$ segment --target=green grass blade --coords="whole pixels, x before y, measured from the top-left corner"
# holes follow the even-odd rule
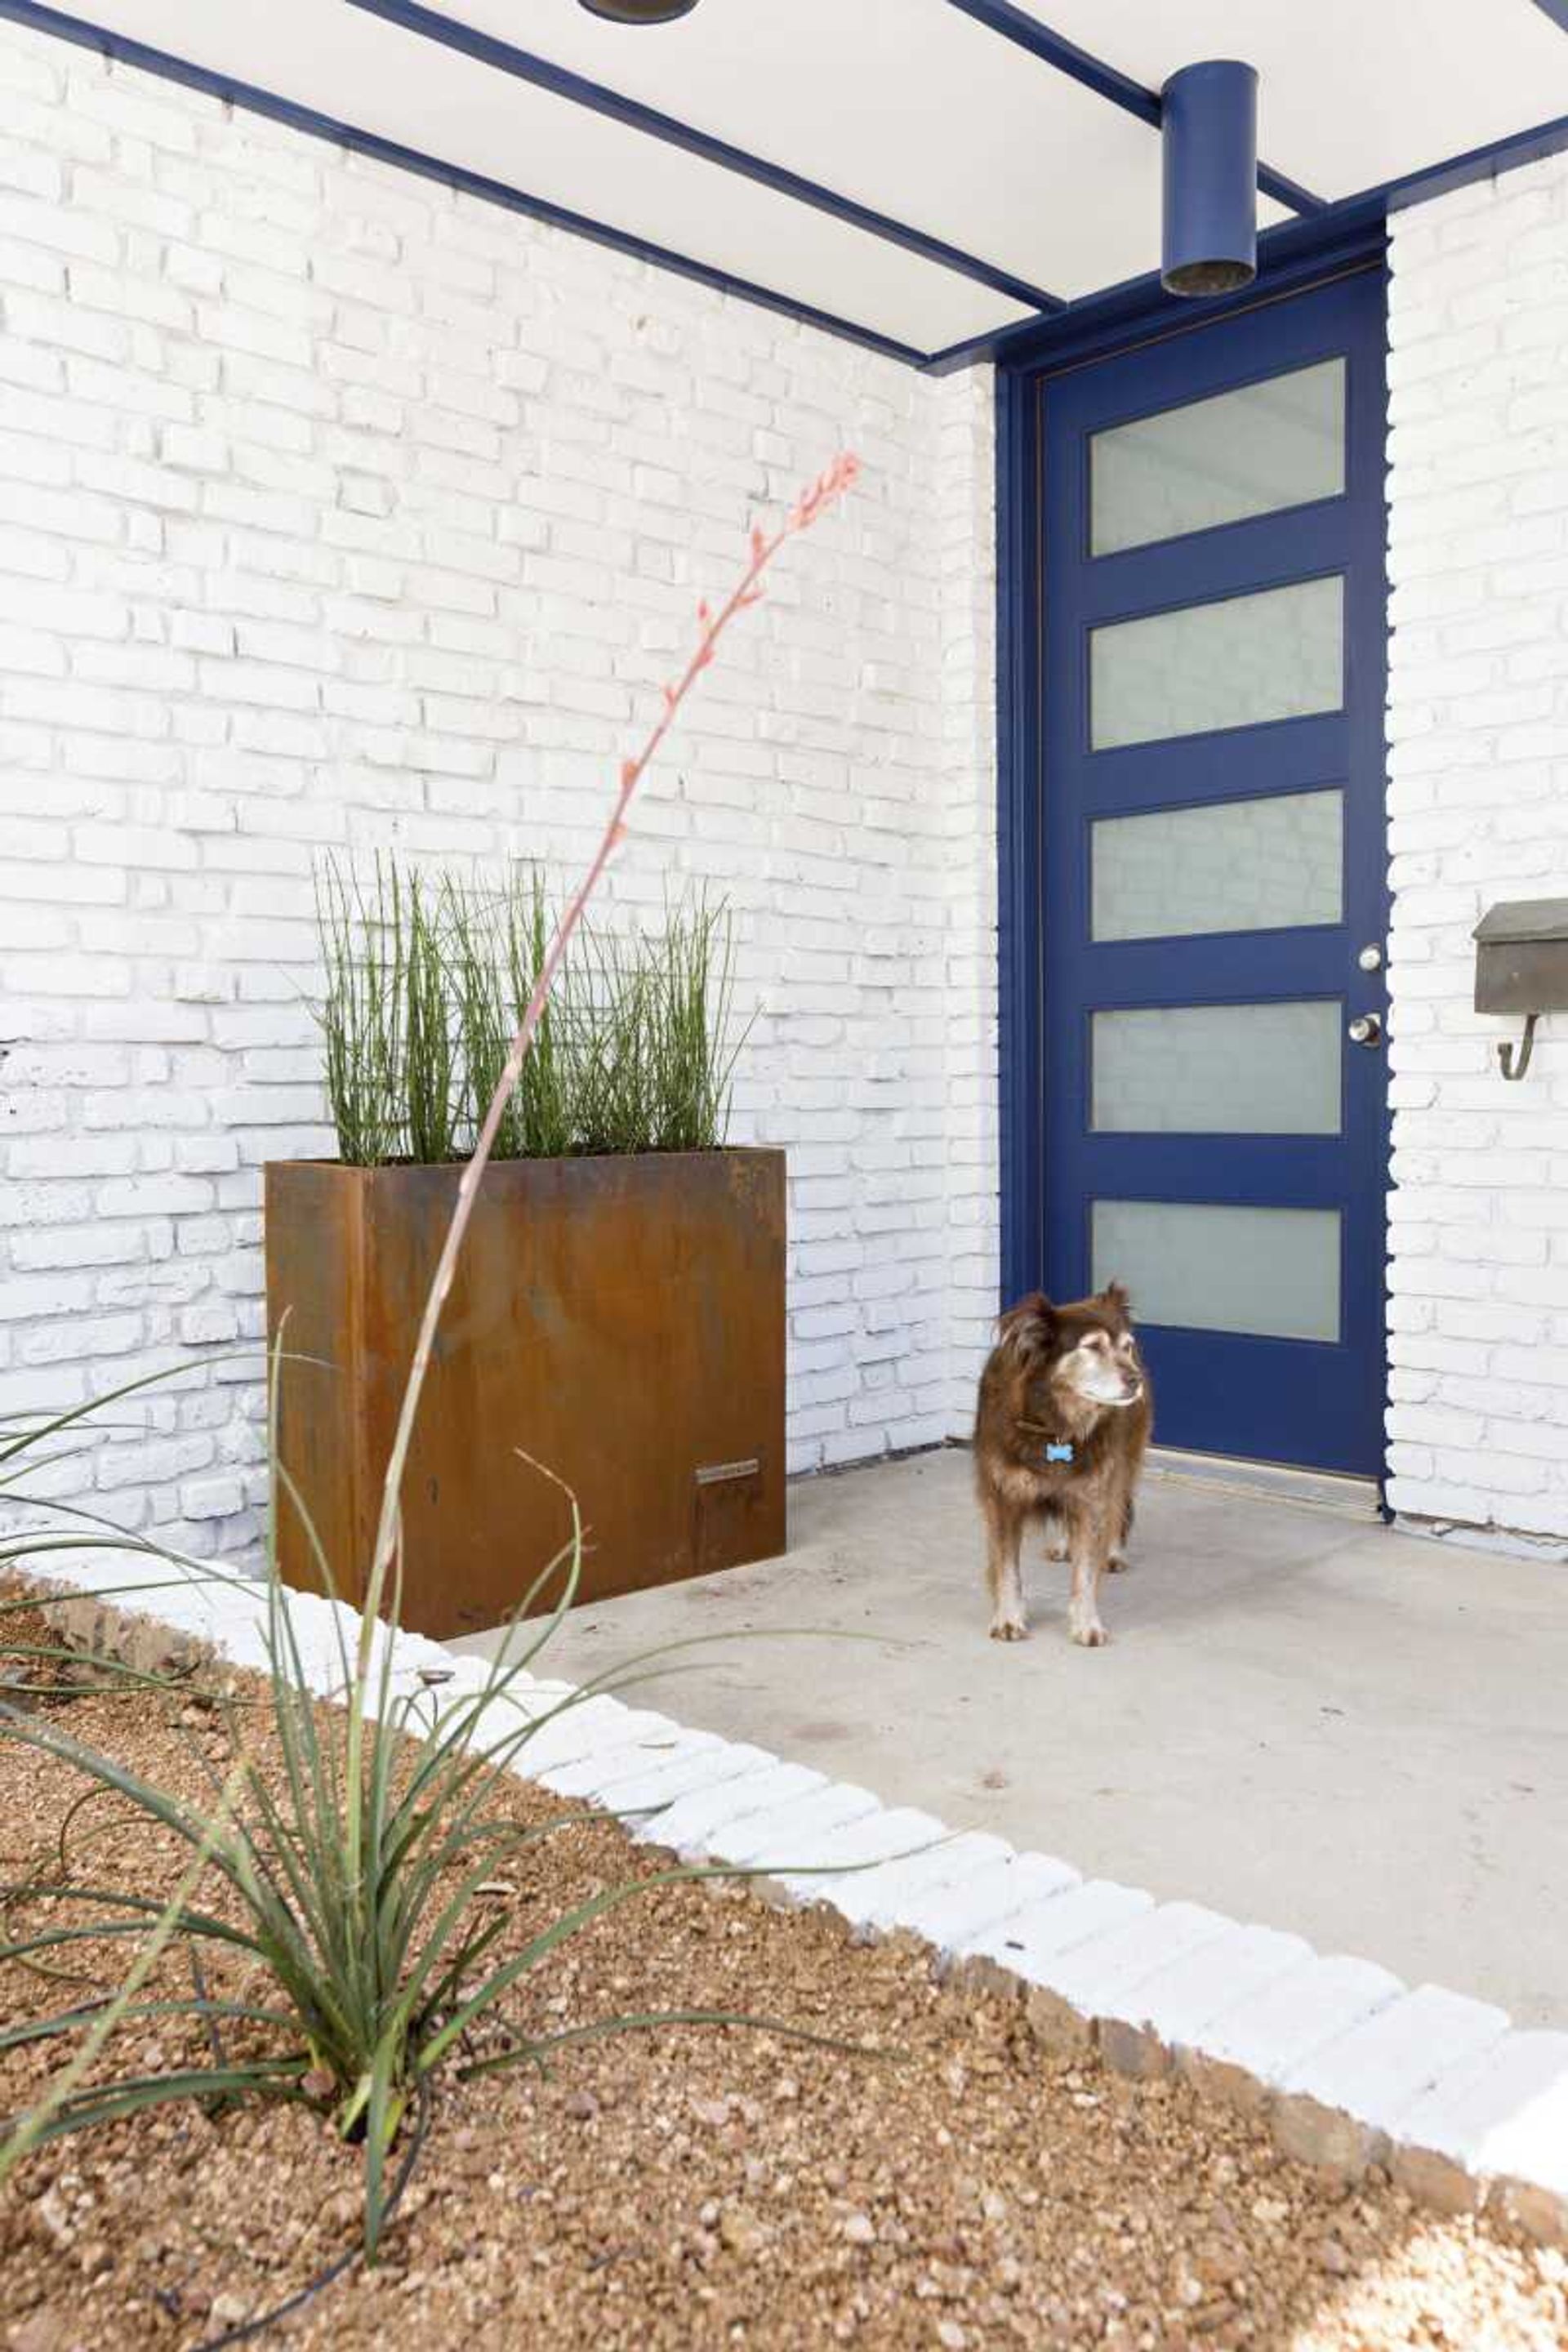
[[[289,2027],[297,2022],[292,2011],[237,2001],[199,2000],[168,2000],[132,2005],[121,2013],[121,2023],[140,2022],[160,2018],[188,2017],[237,2020]],[[62,2037],[90,2025],[110,2003],[112,1995],[37,2021],[0,2031],[0,2051],[26,2046],[44,2040]]]
[[[296,2084],[310,2066],[309,2057],[301,2055],[218,2068],[191,2069],[163,2076],[131,2078],[61,2099],[30,2131],[31,2116],[20,2117],[0,2148],[0,2179],[28,2152],[77,2131],[98,2127],[159,2105],[193,2099],[203,2101],[264,2091],[273,2097],[300,2096]],[[27,2137],[19,2155],[9,2156],[26,2130]]]
[[[31,2110],[19,2120],[0,2147],[0,2185],[37,2142],[68,2101],[78,2092],[108,2039],[178,1930],[181,1915],[226,1832],[228,1810],[236,1790],[226,1790],[223,1803],[203,1828],[195,1848],[174,1892],[156,1921],[117,1992],[87,2032],[80,2048]],[[164,1800],[158,1808],[159,1814],[176,1810]]]

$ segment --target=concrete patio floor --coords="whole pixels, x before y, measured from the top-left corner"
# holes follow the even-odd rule
[[[1088,1653],[1066,1639],[1066,1569],[1034,1557],[1026,1570],[1034,1635],[1021,1646],[989,1642],[967,1454],[955,1449],[797,1483],[792,1489],[790,1549],[783,1559],[574,1611],[552,1644],[548,1672],[581,1681],[660,1643],[723,1632],[733,1640],[696,1653],[637,1695],[689,1724],[754,1742],[961,1826],[984,1828],[1098,1874],[1305,1935],[1322,1951],[1344,1951],[1502,2003],[1520,2023],[1568,2027],[1568,1570],[1394,1534],[1374,1522],[1359,1490],[1317,1480],[1263,1496],[1193,1467],[1163,1466],[1145,1481],[1131,1570],[1109,1581],[1102,1601],[1111,1645]],[[499,1637],[481,1634],[452,1647],[483,1652]]]

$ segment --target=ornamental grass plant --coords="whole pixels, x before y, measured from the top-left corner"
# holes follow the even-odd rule
[[[356,1166],[453,1161],[471,1150],[556,928],[542,874],[514,866],[498,885],[447,869],[430,876],[384,855],[363,876],[330,858],[318,873],[318,923],[326,982],[320,1010],[329,1102],[342,1160]],[[745,1036],[734,1034],[734,946],[728,906],[696,888],[670,901],[659,925],[630,930],[583,921],[574,960],[562,972],[541,1018],[523,1073],[499,1125],[492,1156],[498,1160],[715,1150],[727,1137],[733,1067]]]

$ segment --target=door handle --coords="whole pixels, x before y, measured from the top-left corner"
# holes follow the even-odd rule
[[[1383,1032],[1381,1017],[1374,1013],[1361,1015],[1352,1019],[1347,1025],[1347,1037],[1354,1044],[1366,1048],[1376,1047],[1382,1041]]]

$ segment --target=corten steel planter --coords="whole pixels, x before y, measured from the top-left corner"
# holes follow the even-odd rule
[[[403,1489],[405,1626],[441,1639],[502,1622],[571,1535],[570,1504],[538,1463],[575,1493],[585,1530],[579,1599],[596,1599],[770,1556],[784,1549],[784,1157],[778,1151],[719,1149],[709,1152],[500,1162],[487,1170],[437,1338]],[[383,1480],[419,1318],[456,1196],[460,1166],[353,1167],[305,1161],[269,1163],[265,1173],[268,1331],[289,1352],[281,1381],[279,1456],[305,1500],[343,1597],[363,1600]],[[279,1551],[286,1582],[321,1589],[300,1514],[279,1499]]]

